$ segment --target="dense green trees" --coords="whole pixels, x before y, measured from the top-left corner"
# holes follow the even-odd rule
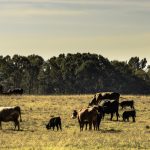
[[[10,88],[19,87],[23,88],[26,94],[64,94],[87,93],[93,93],[103,91],[112,91],[124,93],[141,94],[150,94],[150,66],[146,67],[147,65],[147,61],[145,58],[141,60],[137,57],[133,57],[127,62],[114,61],[110,61],[106,58],[100,55],[87,53],[80,54],[79,52],[75,54],[66,54],[68,55],[61,54],[57,57],[53,57],[45,61],[43,58],[37,55],[24,56],[14,55],[13,57],[7,56],[0,56],[0,91],[6,91]]]

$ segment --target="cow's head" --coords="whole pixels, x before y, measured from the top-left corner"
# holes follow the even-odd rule
[[[77,110],[73,110],[73,112],[71,118],[73,119],[77,118],[77,113],[78,115]]]
[[[103,97],[101,93],[99,93],[96,95],[96,99],[99,103],[101,101]]]
[[[46,125],[47,130],[50,129],[51,129],[51,127],[49,123],[47,124]]]

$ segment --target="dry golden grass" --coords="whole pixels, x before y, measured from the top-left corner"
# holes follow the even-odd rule
[[[129,99],[133,99],[135,102],[135,107],[137,112],[136,123],[130,122],[122,122],[122,118],[119,118],[119,122],[115,121],[117,117],[114,117],[113,121],[109,121],[110,115],[105,118],[101,123],[100,131],[86,131],[80,132],[78,122],[76,119],[74,120],[70,118],[73,109],[79,109],[87,107],[89,101],[92,97],[92,95],[73,95],[69,96],[9,96],[11,97],[4,96],[0,96],[0,106],[14,106],[19,105],[22,109],[22,116],[23,122],[21,122],[21,131],[13,131],[14,125],[11,123],[2,123],[3,128],[0,132],[0,149],[25,149],[29,150],[33,149],[54,150],[68,150],[81,149],[85,150],[104,149],[125,149],[150,149],[150,97],[146,96],[121,96]],[[51,115],[57,116],[61,116],[62,122],[63,131],[56,131],[46,130],[45,125],[48,122]],[[122,110],[120,110],[120,114],[122,114]]]

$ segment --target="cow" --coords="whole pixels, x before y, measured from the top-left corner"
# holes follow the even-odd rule
[[[116,113],[117,121],[118,121],[119,114],[118,111],[119,107],[119,103],[118,100],[106,100],[101,102],[101,106],[103,109],[103,119],[106,113],[107,114],[111,114],[111,116],[110,120],[114,119],[113,118],[114,113]]]
[[[129,111],[124,111],[122,116],[124,123],[126,120],[129,121],[129,117],[132,117],[133,122],[135,122],[136,112],[134,109]]]
[[[16,88],[14,89],[9,89],[6,93],[9,95],[13,94],[16,95],[18,94],[21,95],[23,94],[23,89],[21,88]]]
[[[102,101],[103,100],[115,100],[119,102],[120,94],[118,93],[112,92],[114,93],[106,93],[102,95],[101,93],[98,93],[94,96],[98,98],[96,98],[98,102],[98,103]]]
[[[7,122],[11,121],[15,123],[15,130],[17,125],[18,126],[18,130],[20,130],[20,124],[18,119],[19,119],[20,116],[20,123],[22,121],[21,116],[21,110],[19,106],[14,106],[16,107],[0,107],[0,125],[0,129],[2,129],[2,123],[1,122]]]
[[[3,87],[0,83],[0,94],[4,93],[3,92]]]
[[[99,113],[98,112],[97,108],[93,107],[91,107],[89,108],[81,109],[81,110],[77,112],[78,111],[74,110],[72,115],[72,119],[78,118],[78,120],[80,127],[80,131],[83,131],[84,126],[86,123],[86,130],[87,128],[87,124],[89,124],[89,130],[92,130],[92,123],[94,127],[94,129],[97,129],[97,118]]]
[[[134,109],[134,101],[132,100],[125,100],[127,101],[123,101],[120,103],[119,104],[122,108],[122,109],[126,107],[131,107],[131,109]]]
[[[53,128],[54,131],[56,125],[57,129],[58,132],[59,129],[62,130],[62,127],[60,115],[59,117],[53,117],[51,118],[46,126],[47,129],[49,129]]]

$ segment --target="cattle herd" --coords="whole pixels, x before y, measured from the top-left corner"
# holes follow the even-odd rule
[[[73,119],[77,118],[80,127],[80,131],[83,131],[85,125],[85,131],[89,125],[89,130],[92,130],[92,125],[94,129],[95,130],[99,130],[102,119],[104,119],[105,114],[110,114],[110,120],[112,120],[115,113],[116,115],[117,121],[120,116],[119,113],[119,105],[123,111],[126,107],[130,107],[130,110],[125,110],[122,115],[123,120],[125,123],[126,119],[128,122],[130,117],[131,117],[133,121],[134,122],[135,122],[136,112],[134,106],[134,101],[132,100],[125,100],[119,103],[120,94],[118,93],[113,93],[115,92],[111,93],[104,93],[106,94],[99,93],[95,94],[92,100],[91,100],[86,108],[79,110],[73,110],[73,112],[71,118]],[[15,130],[17,126],[19,131],[20,129],[20,122],[22,121],[21,114],[21,108],[18,106],[14,106],[16,107],[0,107],[0,129],[2,129],[2,125],[1,122],[7,122],[11,121],[14,122],[15,128]],[[53,117],[51,118],[46,126],[47,129],[55,129],[56,126],[57,130],[62,130],[61,116],[57,117]],[[24,91],[20,91],[20,94],[24,93],[22,92]],[[20,117],[20,121],[19,119]]]
[[[120,116],[119,113],[119,107],[120,105],[122,109],[125,109],[127,107],[131,107],[131,109],[129,110],[125,110],[122,115],[123,121],[129,121],[129,118],[132,117],[133,122],[135,122],[136,112],[134,108],[134,101],[132,100],[125,100],[120,103],[119,102],[120,94],[118,93],[114,93],[106,93],[105,94],[99,93],[95,94],[93,99],[90,102],[87,108],[79,110],[80,111],[75,110],[73,111],[72,118],[77,118],[79,123],[80,129],[80,131],[83,131],[84,125],[86,126],[85,129],[86,130],[87,130],[87,126],[89,123],[89,130],[91,130],[93,124],[94,130],[99,130],[99,127],[102,119],[104,119],[105,114],[109,114],[111,115],[110,120],[112,120],[115,113],[116,115],[117,121]]]
[[[0,93],[2,95],[22,95],[23,93],[23,89],[21,88],[8,89],[7,91],[3,91],[3,88],[1,88]]]

